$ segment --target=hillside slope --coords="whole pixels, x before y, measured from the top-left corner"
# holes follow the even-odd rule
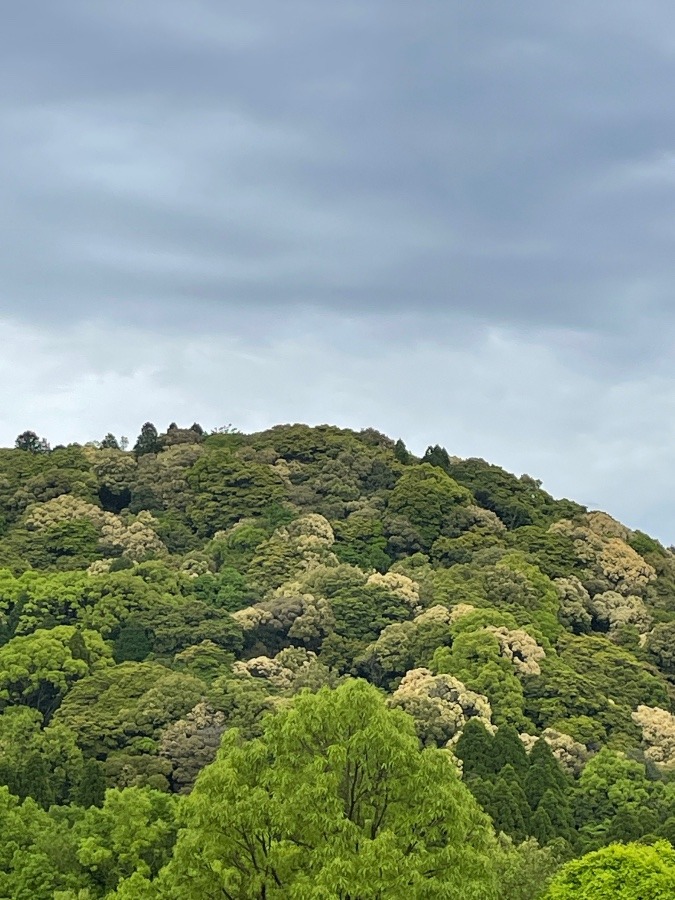
[[[146,425],[134,451],[121,451],[111,435],[101,444],[55,448],[31,441],[0,453],[0,774],[6,828],[23,835],[0,861],[0,896],[65,897],[143,896],[153,877],[172,856],[179,802],[234,728],[245,742],[267,735],[265,714],[284,718],[303,689],[339,688],[363,678],[382,693],[387,710],[403,710],[420,747],[447,750],[462,770],[462,780],[507,842],[552,848],[537,870],[617,841],[675,839],[675,554],[656,541],[600,512],[549,496],[531,476],[517,477],[480,459],[458,459],[436,445],[418,460],[402,445],[377,432],[287,424],[253,435],[171,427],[162,436]],[[140,847],[124,856],[120,821],[144,822]],[[479,895],[518,897],[512,883],[507,893]],[[236,897],[277,895],[234,892]]]

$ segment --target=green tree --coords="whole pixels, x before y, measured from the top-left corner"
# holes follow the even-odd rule
[[[37,805],[31,798],[22,803],[15,797],[11,796],[6,787],[0,787],[0,830],[2,837],[0,844],[0,897],[16,900],[53,900],[59,890],[86,888],[84,879],[78,877],[78,867],[68,825],[64,826]]]
[[[571,807],[567,798],[560,791],[548,789],[544,794],[537,808],[537,812],[545,813],[548,817],[556,836],[569,840],[573,839],[574,825],[574,819]]]
[[[540,846],[533,837],[517,845],[504,835],[500,835],[500,853],[497,858],[498,876],[500,887],[499,900],[534,900],[541,897],[552,876],[560,866],[559,848],[551,846]]]
[[[441,468],[448,473],[451,465],[449,456],[445,448],[438,445],[428,447],[421,461]]]
[[[489,464],[484,459],[452,460],[449,471],[453,478],[470,489],[479,505],[496,513],[509,529],[516,529],[525,525],[547,523],[565,517],[570,517],[584,511],[584,508],[570,501],[556,501],[542,489],[540,483],[525,474],[519,478],[497,466]]]
[[[434,653],[431,667],[434,672],[453,674],[472,690],[485,695],[490,702],[495,723],[500,725],[508,723],[519,726],[527,724],[523,714],[523,689],[519,680],[514,673],[512,662],[501,656],[499,643],[493,632],[482,630],[461,632],[456,637],[451,648],[441,647]]]
[[[575,799],[575,818],[585,840],[594,848],[606,842],[609,837],[615,817],[632,812],[642,814],[651,806],[654,783],[648,780],[643,765],[605,747],[596,754],[585,766],[579,778]]]
[[[485,808],[492,818],[496,829],[505,833],[517,841],[522,841],[530,832],[530,820],[531,812],[517,775],[512,766],[507,765],[501,771],[499,776],[492,785],[487,794]]]
[[[500,726],[494,738],[492,747],[494,771],[499,772],[504,766],[511,765],[518,776],[523,776],[528,768],[528,757],[517,730],[513,725],[504,724]]]
[[[469,780],[474,777],[484,777],[494,772],[493,751],[494,738],[481,722],[476,717],[467,721],[454,748],[455,755],[462,761],[462,770],[465,779]]]
[[[269,507],[284,499],[285,493],[282,480],[272,466],[239,461],[228,450],[215,450],[202,455],[188,473],[187,480],[193,492],[192,499],[188,512],[193,525],[201,536],[210,536],[219,531],[227,529],[240,519],[253,516],[262,516]]]
[[[542,808],[537,808],[533,815],[530,817],[529,830],[531,836],[536,839],[540,846],[544,846],[552,841],[557,837],[557,833],[546,810]]]
[[[404,465],[410,464],[411,460],[411,455],[402,439],[399,438],[396,442],[394,448],[394,455],[397,460]]]
[[[50,778],[50,771],[44,758],[38,753],[34,751],[27,758],[23,767],[22,773],[24,783],[22,793],[26,797],[29,793],[39,805],[46,809],[56,800],[53,785]]]
[[[177,831],[176,813],[178,801],[175,797],[146,788],[108,789],[102,807],[91,806],[74,829],[78,860],[88,874],[97,897],[115,889],[120,879],[136,872],[151,878],[168,861]]]
[[[237,729],[241,736],[247,739],[259,737],[263,730],[263,717],[275,710],[274,698],[270,694],[269,686],[254,678],[221,676],[214,681],[211,694],[215,706],[224,712],[228,727]]]
[[[71,793],[71,802],[84,808],[92,806],[101,806],[105,792],[105,776],[102,764],[98,760],[90,758],[84,761],[80,776]]]
[[[51,447],[45,438],[40,438],[34,431],[26,431],[17,436],[15,443],[15,448],[24,451],[35,454],[49,453]]]
[[[98,528],[88,519],[57,522],[31,534],[25,545],[25,553],[36,568],[78,569],[86,567],[101,555],[99,539],[100,533]]]
[[[374,900],[378,897],[434,898],[497,897],[497,888],[491,855],[495,849],[487,822],[454,772],[446,754],[435,750],[419,750],[410,719],[400,712],[388,711],[377,691],[363,682],[351,681],[336,690],[300,695],[292,708],[266,721],[264,737],[245,745],[235,733],[227,733],[218,760],[203,772],[185,805],[186,829],[181,834],[172,860],[158,879],[159,897],[200,898],[210,896],[245,898],[323,897]]]
[[[158,432],[154,424],[150,422],[146,422],[142,427],[133,449],[136,458],[140,457],[147,454],[154,454],[159,453],[162,448],[162,444],[159,437]]]
[[[52,715],[63,697],[76,681],[92,672],[104,669],[113,664],[109,648],[97,632],[85,631],[82,636],[86,652],[86,659],[73,640],[78,631],[74,626],[58,626],[48,630],[40,629],[28,636],[16,637],[0,649],[0,704],[15,703],[31,706],[38,710],[47,718]]]
[[[442,470],[428,463],[424,463],[406,469],[389,497],[388,508],[391,513],[405,517],[421,536],[425,550],[429,549],[442,531],[445,520],[456,506],[468,504],[472,500],[470,492],[461,486]]]
[[[12,793],[22,799],[31,796],[39,802],[43,802],[47,793],[52,800],[59,803],[66,803],[73,786],[81,776],[83,761],[81,750],[77,747],[74,734],[62,725],[49,725],[45,729],[42,715],[35,709],[23,706],[12,706],[5,709],[0,717],[0,783],[6,784]],[[44,783],[45,775],[48,781],[47,789]]]
[[[121,450],[120,446],[115,435],[109,432],[104,437],[100,444],[101,449],[116,450]]]
[[[546,791],[554,791],[562,797],[571,789],[571,783],[561,769],[548,744],[544,739],[540,738],[535,744],[529,756],[529,766],[524,779],[524,788],[527,798],[532,810],[536,810]]]
[[[158,663],[140,662],[125,662],[94,673],[76,684],[60,706],[54,721],[69,727],[77,736],[78,744],[88,755],[102,757],[111,751],[123,748],[139,738],[155,738],[164,726],[188,713],[200,700],[206,689],[204,683],[190,675],[172,671]]]
[[[661,670],[671,676],[675,674],[675,621],[657,623],[648,636],[646,645],[650,656]]]
[[[621,845],[614,844],[567,863],[554,878],[544,900],[667,900],[675,895],[675,851],[669,843],[662,841],[651,846],[636,844]]]
[[[393,562],[386,552],[387,542],[381,517],[373,510],[358,510],[350,515],[346,520],[334,522],[336,542],[334,549],[340,561],[360,567],[366,570],[373,568],[384,573]]]

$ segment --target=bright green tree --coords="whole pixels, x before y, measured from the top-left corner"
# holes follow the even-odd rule
[[[107,668],[113,664],[110,649],[96,632],[88,631],[81,633],[73,626],[58,626],[49,630],[39,629],[32,634],[24,637],[16,637],[0,649],[0,705],[15,703],[32,706],[47,717],[51,716],[70,687],[79,679],[91,673]]]
[[[418,532],[426,549],[430,547],[442,531],[445,520],[457,505],[465,505],[472,500],[470,492],[461,486],[442,470],[429,463],[408,467],[397,483],[389,498],[388,507],[390,512],[404,516]]]
[[[614,844],[567,863],[554,879],[545,900],[667,900],[675,896],[675,851],[669,843],[662,841],[651,846],[638,844]]]
[[[173,859],[158,879],[158,897],[187,900],[213,896],[248,898],[325,898],[374,900],[379,897],[434,898],[497,898],[497,885],[492,865],[493,839],[485,818],[459,780],[445,752],[419,749],[411,721],[404,713],[388,710],[378,692],[363,682],[353,680],[336,689],[300,695],[292,708],[267,721],[263,738],[246,744],[234,733],[227,734],[218,760],[203,772],[185,806],[186,828],[179,838]]]
[[[169,859],[177,831],[176,812],[178,798],[147,788],[108,789],[102,807],[91,806],[74,829],[74,836],[77,842],[77,859],[88,874],[97,897],[115,889],[120,879],[137,872],[145,876],[154,876]]]

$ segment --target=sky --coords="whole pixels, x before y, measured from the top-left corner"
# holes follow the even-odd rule
[[[600,509],[671,544],[675,542],[675,131],[675,6],[658,0],[565,3],[437,0],[283,0],[96,0],[23,0],[4,11],[0,48],[0,444],[10,446],[19,432],[31,428],[54,444],[99,439],[108,431],[134,439],[144,422],[235,426],[245,432],[294,421],[378,428],[420,454],[437,442],[459,457],[476,456],[540,479],[548,491]]]

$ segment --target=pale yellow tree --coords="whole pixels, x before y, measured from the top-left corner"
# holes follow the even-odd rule
[[[517,675],[541,675],[541,669],[539,664],[546,656],[545,651],[529,633],[521,629],[509,629],[505,627],[488,626],[484,629],[494,634],[500,644],[500,655],[511,661]]]
[[[566,534],[573,539],[576,554],[587,566],[589,578],[594,583],[592,593],[600,593],[604,590],[614,590],[623,595],[643,595],[647,587],[657,577],[654,568],[648,563],[620,537],[612,536],[606,537],[597,533],[588,526],[566,520],[562,520],[551,525],[550,532]],[[588,578],[583,578],[584,582],[588,584]]]
[[[417,613],[422,610],[419,593],[419,585],[409,577],[403,574],[392,572],[387,572],[386,574],[374,573],[369,576],[366,583],[371,586],[380,587],[384,588],[397,597],[403,600],[410,608],[412,612]]]
[[[649,707],[641,704],[632,715],[633,721],[642,729],[642,738],[646,757],[664,771],[672,772],[675,768],[675,717],[669,711],[656,707]]]
[[[634,594],[626,596],[614,591],[607,591],[596,595],[592,598],[591,607],[596,620],[609,628],[610,633],[623,625],[632,625],[642,634],[646,634],[651,627],[652,619],[642,599]]]
[[[465,723],[471,718],[478,718],[487,727],[491,727],[491,707],[486,697],[468,689],[459,679],[447,674],[435,675],[427,668],[416,668],[407,673],[389,701],[392,708],[402,708],[412,716],[419,737],[423,745],[449,746],[457,739]]]

